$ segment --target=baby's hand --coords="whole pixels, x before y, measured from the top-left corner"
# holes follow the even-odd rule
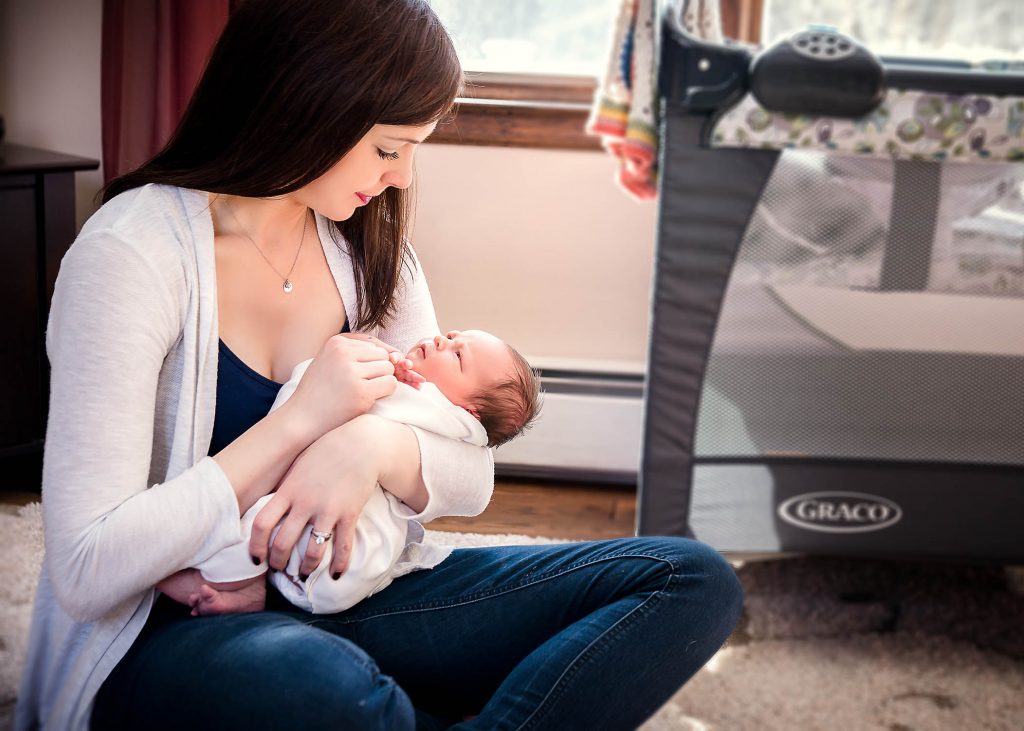
[[[389,358],[394,366],[395,371],[394,375],[399,382],[404,383],[418,389],[419,387],[426,379],[414,370],[412,361],[406,358],[400,352],[396,351],[389,354]]]

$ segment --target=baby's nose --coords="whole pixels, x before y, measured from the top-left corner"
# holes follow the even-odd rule
[[[444,336],[439,335],[434,337],[434,344],[437,349],[443,349],[445,343],[447,342]]]

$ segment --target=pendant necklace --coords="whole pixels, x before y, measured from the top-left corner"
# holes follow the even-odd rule
[[[303,244],[308,221],[308,210],[304,212],[302,233],[297,251],[292,264],[286,275],[282,275],[260,248],[242,225],[228,202],[225,198],[224,203],[232,217],[244,235],[253,245],[262,257],[276,274],[283,279],[282,289],[285,294],[289,294],[293,291],[294,287],[290,277],[296,265]]]

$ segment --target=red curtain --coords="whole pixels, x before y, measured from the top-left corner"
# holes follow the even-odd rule
[[[214,45],[226,22],[234,0],[104,0],[103,6],[101,94],[103,158],[105,182],[140,165],[163,147],[182,115]]]

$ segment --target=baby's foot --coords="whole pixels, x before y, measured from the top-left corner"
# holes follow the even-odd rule
[[[200,571],[194,568],[189,568],[180,571],[166,578],[157,584],[156,588],[177,602],[183,604],[192,605],[191,598],[198,592],[204,581]]]
[[[210,585],[205,583],[200,586],[199,591],[191,596],[189,602],[192,607],[192,616],[199,616],[262,611],[265,607],[266,590],[265,583],[262,576],[240,588],[227,590],[217,589]]]

